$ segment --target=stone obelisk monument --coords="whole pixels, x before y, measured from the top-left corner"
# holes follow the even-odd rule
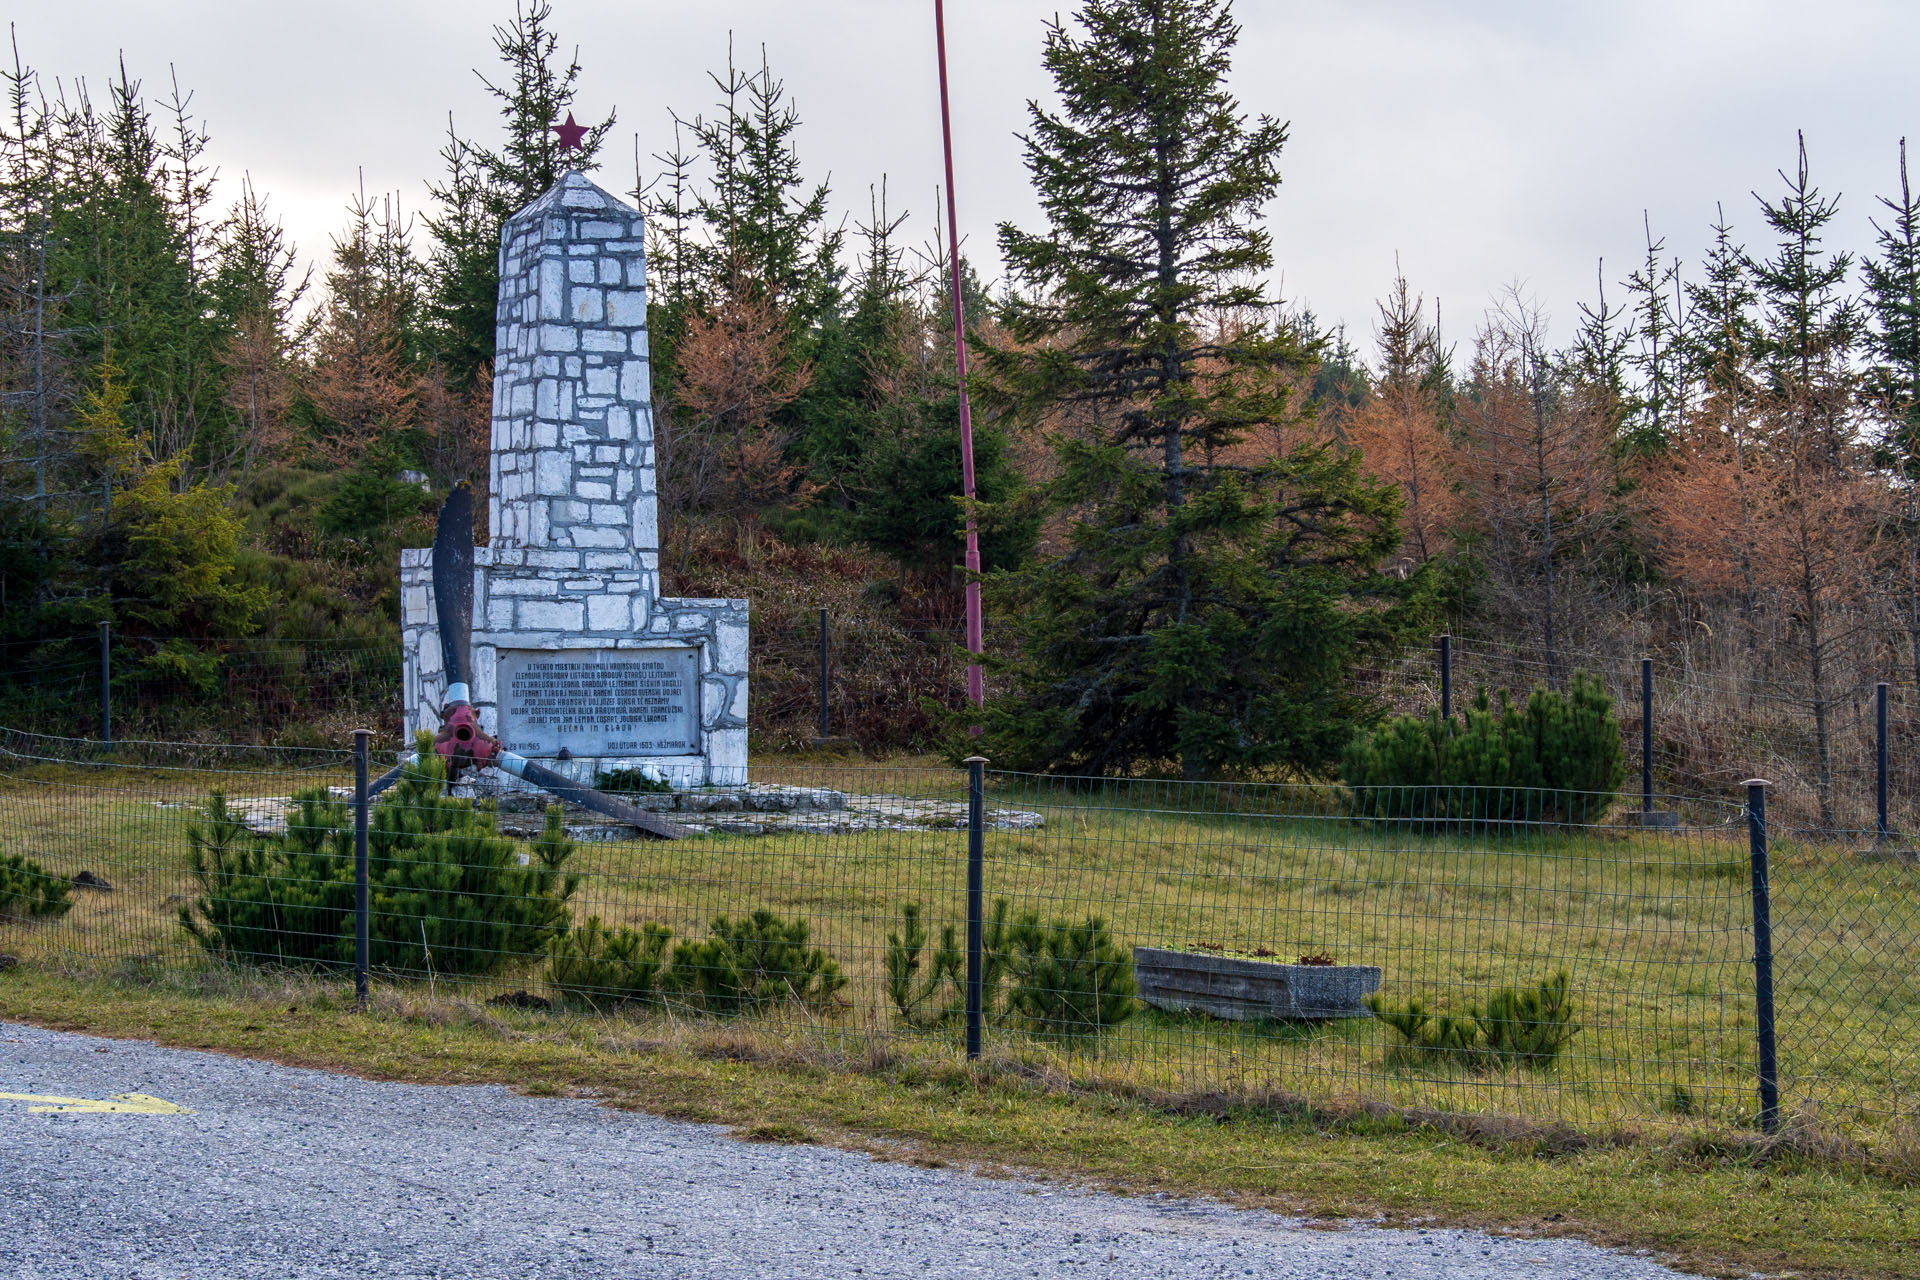
[[[470,698],[484,726],[508,748],[588,782],[598,770],[656,769],[677,786],[740,785],[746,781],[748,601],[737,599],[662,599],[659,594],[659,534],[642,215],[575,171],[506,222],[502,237],[491,435],[488,543],[476,549]],[[409,549],[401,558],[406,731],[437,728],[445,690],[432,596],[432,549]]]

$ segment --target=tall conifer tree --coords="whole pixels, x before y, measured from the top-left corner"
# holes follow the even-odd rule
[[[567,169],[590,171],[598,167],[598,153],[614,123],[613,116],[590,127],[577,150],[563,155],[551,127],[565,117],[573,103],[581,67],[576,53],[561,65],[549,0],[519,0],[512,23],[494,28],[494,45],[508,73],[499,83],[479,76],[500,110],[504,140],[498,150],[458,136],[449,119],[448,140],[441,153],[448,173],[431,191],[441,209],[426,222],[438,245],[433,262],[433,295],[442,358],[457,385],[464,386],[491,363],[494,350],[499,238],[505,219],[553,185]]]
[[[1760,300],[1762,317],[1755,351],[1765,375],[1769,413],[1789,445],[1818,444],[1805,458],[1815,465],[1841,466],[1854,439],[1851,418],[1857,381],[1851,358],[1864,329],[1858,302],[1844,291],[1854,263],[1852,253],[1831,253],[1822,246],[1825,229],[1838,212],[1838,197],[1825,197],[1811,182],[1804,136],[1799,139],[1795,174],[1780,173],[1787,189],[1777,202],[1755,195],[1764,217],[1778,238],[1774,256],[1763,260],[1749,259],[1746,263]]]
[[[1632,335],[1636,342],[1626,354],[1626,362],[1639,373],[1639,391],[1631,400],[1621,443],[1645,457],[1661,453],[1673,439],[1685,410],[1686,378],[1682,366],[1686,347],[1677,339],[1683,323],[1679,311],[1684,299],[1679,280],[1679,260],[1662,260],[1666,240],[1653,237],[1648,216],[1643,212],[1646,256],[1625,282],[1631,299]]]
[[[1885,446],[1895,464],[1912,475],[1920,474],[1920,197],[1913,192],[1908,176],[1905,138],[1900,141],[1899,198],[1879,197],[1890,217],[1885,225],[1875,219],[1877,255],[1862,262],[1872,319],[1868,342],[1876,362],[1869,376],[1869,389],[1889,425]]]
[[[1904,137],[1900,143],[1899,198],[1879,197],[1890,217],[1885,225],[1875,218],[1877,255],[1862,262],[1872,322],[1867,340],[1874,362],[1867,375],[1867,396],[1882,425],[1878,460],[1896,475],[1898,556],[1890,585],[1900,604],[1915,672],[1920,676],[1920,199],[1910,186]]]
[[[1280,324],[1259,277],[1273,266],[1270,241],[1258,218],[1277,188],[1286,126],[1266,116],[1248,119],[1224,82],[1239,31],[1226,0],[1087,0],[1073,24],[1049,24],[1044,58],[1062,100],[1058,112],[1034,105],[1025,150],[1049,228],[1036,234],[1003,224],[1000,241],[1021,292],[1008,311],[1014,344],[990,354],[989,365],[1008,406],[1034,421],[1065,412],[1086,429],[1059,437],[1055,500],[1074,517],[1070,549],[1048,563],[996,580],[1001,616],[1019,630],[1023,654],[1008,673],[1012,687],[986,713],[986,752],[1009,766],[1104,773],[1176,761],[1188,778],[1242,766],[1319,764],[1333,757],[1362,710],[1343,677],[1358,652],[1389,637],[1403,611],[1352,607],[1355,596],[1390,597],[1377,565],[1399,547],[1398,493],[1360,474],[1357,457],[1318,443],[1279,456],[1239,445],[1298,414],[1288,395],[1294,379],[1308,372],[1316,343]]]
[[[1694,437],[1679,460],[1681,472],[1709,467],[1722,450],[1728,459],[1724,472],[1734,499],[1723,523],[1729,525],[1739,588],[1739,610],[1749,648],[1755,644],[1754,620],[1760,601],[1753,533],[1756,499],[1747,489],[1755,463],[1753,418],[1758,389],[1752,355],[1759,341],[1754,311],[1759,302],[1748,271],[1748,254],[1736,241],[1723,209],[1717,209],[1713,244],[1706,257],[1703,281],[1687,285],[1689,307],[1682,337],[1688,349],[1688,367],[1698,383],[1699,396],[1691,425]]]
[[[1605,292],[1604,260],[1597,264],[1596,302],[1577,304],[1580,315],[1573,343],[1563,359],[1564,371],[1570,383],[1583,394],[1604,414],[1609,438],[1626,444],[1627,421],[1634,407],[1628,386],[1627,368],[1632,358],[1630,350],[1638,333],[1633,318],[1625,309],[1608,304]]]

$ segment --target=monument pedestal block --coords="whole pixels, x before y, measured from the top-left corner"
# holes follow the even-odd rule
[[[742,785],[747,781],[747,600],[652,597],[650,574],[607,575],[590,583],[533,577],[494,565],[485,547],[476,549],[471,700],[484,728],[510,749],[589,784],[596,772],[655,767],[677,788]],[[403,550],[401,574],[406,731],[437,730],[446,690],[432,600],[432,549]]]

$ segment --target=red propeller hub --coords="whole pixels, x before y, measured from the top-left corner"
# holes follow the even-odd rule
[[[501,750],[500,741],[483,731],[473,706],[463,702],[449,705],[443,712],[441,727],[434,739],[434,750],[445,760],[447,780],[451,782],[465,769],[485,767],[493,762]]]

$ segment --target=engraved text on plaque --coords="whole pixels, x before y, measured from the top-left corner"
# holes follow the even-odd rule
[[[501,650],[498,659],[503,743],[508,749],[530,757],[554,757],[563,749],[576,757],[652,756],[694,754],[700,750],[698,652],[693,646],[648,649]]]

